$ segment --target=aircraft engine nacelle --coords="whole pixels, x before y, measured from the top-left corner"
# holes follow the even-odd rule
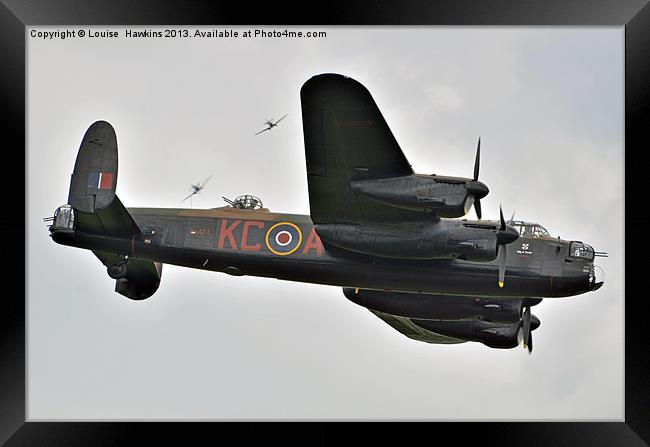
[[[439,295],[386,291],[344,288],[344,295],[351,301],[370,310],[413,319],[442,320],[480,320],[498,323],[516,323],[520,321],[524,302],[529,305],[535,305],[542,299],[517,299],[507,298],[503,299]]]
[[[413,319],[412,322],[418,326],[427,330],[438,334],[469,341],[480,342],[492,348],[508,349],[517,347],[522,339],[522,323],[518,322],[507,324],[476,320],[454,321],[443,321],[425,320]],[[539,319],[532,315],[531,320],[531,331],[537,329],[540,324]]]
[[[494,260],[497,255],[496,225],[461,223],[453,221],[440,221],[430,224],[411,223],[364,225],[366,226],[343,224],[317,224],[315,229],[323,242],[340,248],[372,256],[406,259],[451,259],[456,258],[470,261],[483,262]]]
[[[453,218],[463,216],[468,213],[475,201],[486,196],[489,190],[482,182],[462,178],[415,174],[407,176],[383,179],[363,180],[353,181],[350,186],[358,194],[394,207],[418,211],[429,211],[440,217]]]
[[[316,230],[323,243],[332,245],[347,250],[373,256],[408,259],[430,259],[451,257],[448,251],[443,250],[446,243],[446,229],[441,225],[434,225],[429,232],[424,227],[405,224],[396,226],[382,225],[365,226],[341,224],[316,224]]]

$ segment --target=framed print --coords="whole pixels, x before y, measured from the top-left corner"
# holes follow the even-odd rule
[[[643,165],[640,146],[648,109],[648,5],[644,1],[616,4],[490,2],[490,6],[461,2],[452,6],[417,2],[371,8],[360,1],[287,23],[283,9],[265,15],[207,2],[188,8],[179,2],[116,4],[59,2],[1,5],[4,131],[9,138],[7,166],[21,165],[26,175],[23,189],[9,175],[4,185],[9,202],[23,190],[24,238],[16,237],[19,219],[7,217],[8,262],[24,252],[25,300],[9,295],[3,323],[3,442],[15,443],[109,442],[137,429],[125,421],[428,421],[451,434],[458,430],[450,421],[470,422],[470,439],[545,445],[550,443],[642,445],[649,438],[643,313],[636,307],[643,250],[638,246],[647,223],[639,209]],[[244,254],[258,249],[268,254],[260,268],[272,269],[284,262],[299,262],[311,247],[325,277],[329,260],[317,257],[326,233],[320,221],[319,240],[293,216],[309,216],[312,190],[305,169],[307,87],[317,76],[342,76],[366,88],[414,172],[483,181],[488,189],[477,210],[476,197],[464,210],[474,231],[505,214],[510,225],[546,231],[545,236],[609,256],[595,261],[606,271],[604,286],[580,295],[546,299],[533,308],[535,351],[502,345],[437,326],[430,330],[457,344],[424,343],[398,323],[354,304],[357,295],[303,273],[278,281],[231,267],[210,272],[209,258],[191,270],[163,260],[152,291],[128,288],[105,255],[55,244],[46,221],[61,204],[82,208],[74,190],[78,150],[97,123],[116,133],[115,167],[101,165],[84,174],[82,187],[97,190],[94,207],[101,208],[102,194],[115,195],[135,220],[148,209],[182,210],[185,247],[201,238]],[[268,209],[282,217],[270,222],[220,218],[220,226],[204,226],[204,214],[238,206]],[[369,279],[367,290],[393,292],[389,267],[384,281]],[[174,430],[185,425],[146,425],[136,430]],[[537,251],[521,239],[518,257]],[[321,172],[307,152],[309,173]],[[149,244],[156,244],[156,228],[148,226]],[[348,190],[332,189],[337,200]],[[348,119],[336,125],[362,126]],[[344,238],[339,221],[335,238]]]

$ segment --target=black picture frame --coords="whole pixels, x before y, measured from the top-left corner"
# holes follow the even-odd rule
[[[647,250],[634,251],[633,242],[649,228],[648,219],[643,217],[645,191],[643,155],[648,152],[645,131],[650,119],[650,7],[647,0],[598,1],[576,0],[495,0],[480,2],[472,0],[440,1],[361,1],[299,5],[274,3],[252,7],[248,3],[166,0],[118,1],[84,0],[2,0],[0,7],[0,113],[6,171],[18,170],[13,165],[25,167],[25,27],[35,25],[87,24],[92,25],[124,24],[281,24],[350,25],[540,25],[625,26],[625,198],[626,253],[625,258],[625,292],[630,299],[625,308],[625,422],[476,423],[460,426],[453,423],[436,423],[435,427],[418,427],[420,432],[441,441],[449,435],[464,442],[515,445],[646,445],[650,439],[650,387],[645,380],[648,372],[646,314],[638,308],[645,295],[640,287]],[[1,312],[0,368],[0,441],[12,445],[110,445],[134,442],[133,435],[153,435],[168,437],[175,431],[194,434],[212,424],[196,424],[69,422],[26,422],[26,339],[25,310],[26,290],[19,296],[12,286],[20,282],[12,272],[20,268],[25,269],[27,239],[17,236],[25,233],[26,223],[15,217],[18,209],[26,210],[25,196],[21,197],[19,181],[6,174],[2,177],[5,207],[2,230],[5,253],[4,298]],[[593,197],[594,206],[598,206],[598,197]],[[26,219],[41,218],[24,214]]]

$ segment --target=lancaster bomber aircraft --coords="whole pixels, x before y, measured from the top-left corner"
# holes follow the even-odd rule
[[[337,74],[320,74],[309,79],[300,89],[310,208],[310,216],[271,212],[255,196],[243,196],[218,209],[126,208],[115,194],[118,169],[117,139],[113,127],[105,121],[94,122],[83,137],[72,176],[67,204],[57,208],[48,231],[57,243],[91,250],[107,268],[108,275],[116,280],[115,291],[133,300],[150,298],[159,287],[163,263],[226,273],[237,276],[248,275],[338,286],[349,300],[366,308],[405,336],[424,342],[448,344],[476,341],[495,348],[512,348],[522,343],[532,351],[532,332],[541,324],[529,309],[546,298],[571,296],[597,290],[603,283],[602,270],[594,264],[594,256],[603,255],[584,242],[555,239],[539,224],[512,219],[481,220],[480,200],[490,192],[479,179],[480,139],[472,178],[415,174],[368,90],[356,80]],[[479,220],[460,219],[474,206]]]

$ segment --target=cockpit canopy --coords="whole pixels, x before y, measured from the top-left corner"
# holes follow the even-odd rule
[[[542,226],[536,223],[527,222],[521,221],[513,221],[508,224],[516,229],[519,233],[520,237],[530,237],[534,238],[547,237],[551,237],[548,231]]]

